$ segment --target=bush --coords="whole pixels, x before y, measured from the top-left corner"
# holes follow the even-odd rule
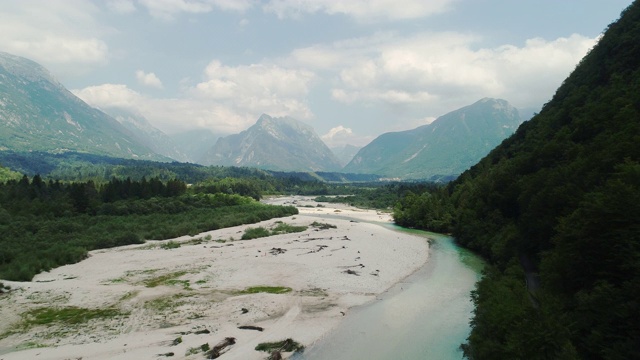
[[[263,227],[252,228],[250,227],[246,229],[245,229],[244,233],[241,238],[241,240],[247,240],[270,236],[271,232],[267,229]]]

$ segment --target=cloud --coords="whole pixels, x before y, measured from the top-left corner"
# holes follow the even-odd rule
[[[413,111],[416,118],[439,115],[456,108],[470,104],[484,97],[504,98],[519,107],[538,106],[549,100],[555,90],[597,40],[576,34],[551,40],[536,38],[527,40],[522,46],[508,45],[493,47],[481,47],[482,38],[469,34],[450,32],[422,33],[407,37],[391,33],[381,33],[368,38],[361,38],[313,46],[294,50],[285,61],[290,66],[310,67],[332,78],[330,94],[334,100],[347,104],[385,104],[391,108]]]
[[[264,11],[276,14],[280,18],[299,17],[305,14],[321,12],[331,15],[342,14],[353,18],[360,22],[392,21],[421,18],[450,10],[455,0],[405,0],[401,4],[394,0],[354,0],[346,1],[324,0],[272,0],[263,6]]]
[[[136,8],[132,0],[109,0],[107,3],[107,7],[112,11],[122,14],[128,14],[132,13],[136,11]]]
[[[351,128],[346,128],[342,125],[337,126],[331,129],[325,134],[320,137],[325,143],[328,147],[332,148],[344,145],[351,142],[350,141],[353,136],[353,132]]]
[[[353,130],[342,125],[340,125],[331,129],[325,134],[320,137],[325,143],[328,147],[333,148],[346,145],[363,146],[368,143],[372,140],[372,136],[359,136],[354,134]]]
[[[308,70],[284,68],[276,65],[258,64],[231,66],[223,65],[219,60],[213,60],[205,70],[206,80],[195,85],[191,90],[191,94],[197,97],[222,102],[239,111],[244,111],[258,115],[265,113],[275,116],[292,116],[302,120],[313,116],[305,100],[311,83],[316,76]]]
[[[140,4],[146,8],[153,17],[165,20],[172,20],[177,14],[186,13],[195,14],[212,12],[215,8],[226,11],[236,11],[241,12],[249,9],[252,5],[252,1],[248,0],[139,0]]]
[[[108,62],[109,50],[106,42],[100,38],[108,30],[96,20],[99,10],[92,2],[78,0],[60,1],[27,1],[3,3],[3,8],[0,14],[0,47],[4,51],[29,58],[43,64],[59,75],[81,73],[96,66],[102,66]]]
[[[271,64],[256,64],[233,66],[227,66],[214,59],[204,70],[205,80],[194,84],[183,83],[184,91],[181,98],[152,98],[141,94],[121,84],[106,84],[74,90],[74,93],[90,105],[101,108],[119,107],[135,111],[142,114],[161,130],[168,132],[175,132],[192,128],[208,128],[219,134],[227,134],[240,132],[254,123],[262,113],[266,113],[275,116],[291,116],[298,119],[308,119],[314,117],[306,101],[311,85],[316,75],[308,70],[287,68]],[[160,80],[153,74],[140,70],[135,73],[139,81],[148,85],[161,86]]]
[[[71,91],[77,96],[90,105],[99,109],[114,108],[122,108],[141,114],[153,123],[153,125],[168,133],[179,132],[186,129],[201,128],[207,128],[219,134],[228,134],[241,131],[256,121],[257,117],[247,114],[238,113],[234,110],[223,105],[192,99],[150,98],[135,91],[122,84],[101,84]]]
[[[90,86],[83,89],[76,90],[72,90],[73,93],[91,106],[99,108],[118,107],[133,110],[137,110],[137,104],[147,100],[142,95],[135,91],[130,89],[126,85],[120,84],[102,84],[104,85]]]
[[[145,73],[145,72],[141,70],[137,70],[139,71],[136,71],[136,78],[139,83],[150,87],[159,88],[159,89],[163,88],[162,82],[160,80],[153,72],[149,73]]]

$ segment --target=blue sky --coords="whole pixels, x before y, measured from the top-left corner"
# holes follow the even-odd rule
[[[278,116],[291,116],[312,125],[330,147],[345,144],[363,145],[384,132],[410,129],[428,123],[437,117],[485,97],[503,98],[519,108],[537,108],[550,99],[557,88],[606,28],[632,0],[352,0],[112,0],[96,1],[74,0],[11,0],[0,2],[0,50],[30,58],[47,67],[61,83],[95,107],[119,106],[142,114],[154,125],[168,134],[193,129],[209,129],[218,135],[234,134],[251,126],[262,113]]]

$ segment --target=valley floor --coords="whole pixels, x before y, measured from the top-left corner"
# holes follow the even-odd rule
[[[265,359],[269,354],[254,349],[259,343],[283,340],[289,338],[309,347],[338,324],[351,307],[366,303],[421,267],[427,261],[428,245],[424,238],[388,229],[381,224],[391,222],[390,216],[371,210],[360,210],[340,204],[317,204],[305,196],[268,199],[269,203],[299,206],[300,215],[162,241],[150,241],[145,244],[95,251],[84,261],[40,274],[31,283],[3,282],[11,287],[11,291],[0,296],[0,359],[159,359],[201,359],[205,357],[202,345],[207,344],[211,348],[230,337],[236,342],[223,351],[222,359]],[[309,227],[306,231],[249,240],[239,240],[247,227],[275,227],[277,220],[292,225],[329,224],[337,227],[324,229]],[[246,288],[261,286],[291,288],[287,293],[249,293]],[[239,325],[257,327],[252,329],[238,329]]]

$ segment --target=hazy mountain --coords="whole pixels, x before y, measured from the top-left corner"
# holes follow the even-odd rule
[[[182,152],[183,152],[187,155],[191,162],[203,164],[206,158],[206,153],[212,148],[219,136],[214,135],[209,129],[195,129],[184,132],[169,135]]]
[[[349,163],[362,147],[355,146],[353,145],[347,144],[345,145],[331,148],[331,150],[334,154],[338,160],[342,167]]]
[[[173,139],[166,134],[149,123],[149,121],[142,115],[127,109],[114,107],[100,109],[111,116],[130,131],[145,145],[156,153],[166,156],[174,160],[182,162],[192,162],[194,161],[175,143]]]
[[[156,154],[116,120],[100,111],[89,106],[66,89],[50,75],[46,69],[33,61],[6,53],[0,51],[0,125],[3,129],[0,133],[0,150],[30,151],[34,150],[53,152],[74,151],[118,157],[159,160],[167,160],[163,156]]]
[[[540,107],[530,107],[528,108],[519,108],[518,111],[523,122],[527,121],[540,112]]]
[[[425,179],[458,175],[475,163],[508,136],[512,134],[522,122],[517,110],[504,100],[485,98],[475,103],[442,116],[430,124],[408,131],[385,133],[360,150],[350,163],[342,171],[358,173],[373,173],[393,177],[409,179]]]
[[[340,165],[335,156],[310,126],[289,117],[275,118],[263,114],[255,124],[241,133],[219,138],[214,146],[209,152],[204,164],[255,167],[264,169],[284,171],[328,171],[340,169]]]

